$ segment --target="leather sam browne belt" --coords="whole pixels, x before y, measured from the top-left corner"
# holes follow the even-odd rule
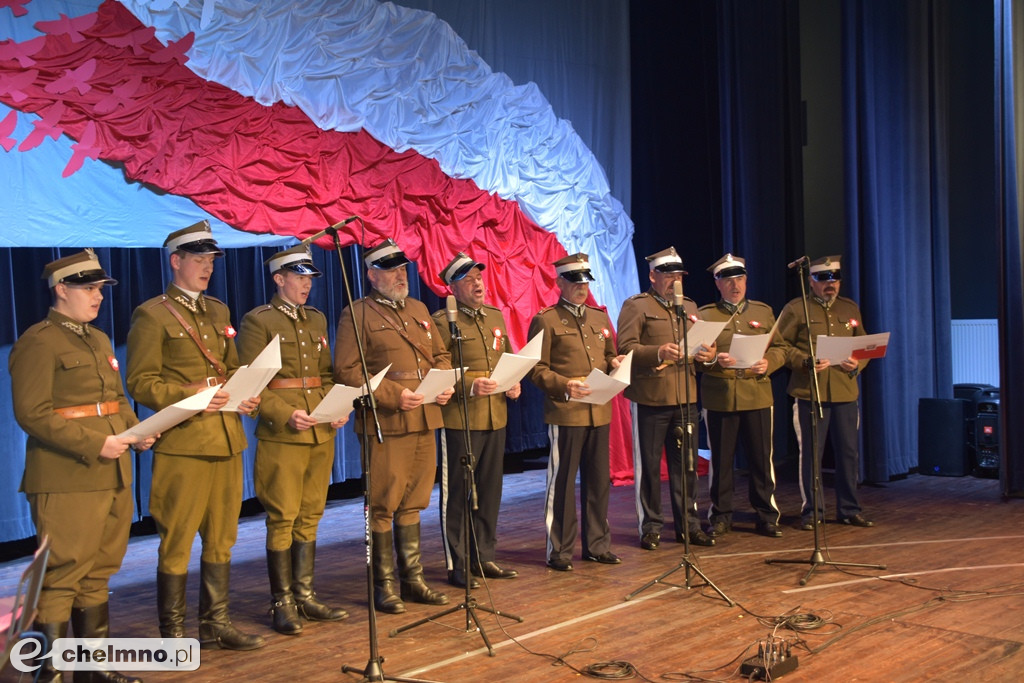
[[[208,377],[202,381],[184,384],[182,388],[198,390],[213,386],[218,386],[226,383],[227,379],[226,377],[218,376],[213,377]]]
[[[419,372],[403,371],[390,371],[384,376],[388,379],[395,380],[400,380],[421,379]]]
[[[104,416],[119,413],[120,405],[119,401],[115,400],[114,401],[100,402],[75,406],[70,406],[53,409],[55,413],[66,419],[74,419],[88,417]]]
[[[321,377],[300,377],[298,378],[284,378],[271,380],[268,385],[268,389],[290,389],[299,388],[304,389],[322,387]]]

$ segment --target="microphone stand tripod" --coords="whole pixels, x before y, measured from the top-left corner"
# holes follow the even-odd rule
[[[680,396],[679,385],[681,374],[683,379],[686,406],[678,405],[683,426],[673,428],[683,461],[680,471],[683,499],[682,522],[683,528],[681,532],[684,545],[684,553],[677,565],[648,582],[625,597],[627,601],[654,584],[661,583],[675,587],[685,587],[688,590],[695,587],[710,586],[731,608],[735,603],[718,588],[690,559],[689,518],[691,507],[696,502],[690,497],[689,476],[696,476],[693,448],[695,433],[692,419],[690,383],[690,361],[688,351],[688,332],[682,303],[676,306],[675,315],[678,327],[682,333],[682,342],[683,372],[675,371],[676,397]],[[685,586],[680,586],[663,580],[681,569],[685,569]],[[692,583],[693,575],[699,576],[705,583],[696,585]],[[679,296],[682,301],[682,283],[680,278]]]
[[[382,667],[383,660],[378,651],[376,615],[374,598],[373,545],[370,515],[371,506],[370,433],[368,418],[372,416],[377,443],[384,443],[379,421],[376,401],[370,388],[370,377],[360,331],[353,308],[351,317],[355,343],[359,355],[362,372],[367,393],[355,401],[355,408],[361,411],[363,427],[363,437],[360,441],[360,454],[363,477],[364,519],[364,530],[366,549],[366,579],[368,603],[368,637],[370,653],[367,664],[362,668],[342,665],[342,673],[363,673],[358,683],[384,681],[398,681],[412,683],[428,683],[419,679],[385,676]],[[339,263],[342,282],[350,307],[354,301],[342,254],[337,228],[326,229],[332,236]]]
[[[765,564],[809,564],[810,568],[800,581],[800,585],[806,585],[812,575],[819,566],[851,567],[885,569],[884,565],[826,561],[822,551],[824,544],[821,531],[823,524],[823,510],[822,503],[823,495],[821,479],[821,459],[818,447],[819,436],[818,431],[819,420],[823,418],[816,366],[817,358],[811,329],[806,280],[809,269],[808,261],[804,258],[798,261],[798,276],[800,281],[805,324],[809,353],[810,399],[810,456],[812,460],[812,483],[811,487],[812,521],[814,536],[814,548],[809,560],[781,559],[767,558]]]
[[[471,633],[475,629],[480,635],[491,657],[495,656],[493,648],[476,614],[477,610],[522,622],[523,618],[480,605],[471,592],[472,575],[470,569],[470,536],[473,532],[473,512],[479,508],[474,474],[475,458],[473,453],[468,410],[469,391],[467,385],[463,352],[463,338],[455,321],[450,319],[451,337],[455,343],[458,357],[457,367],[461,368],[460,377],[462,397],[459,403],[462,414],[465,452],[461,459],[464,493],[466,497],[463,519],[461,547],[463,559],[465,584],[463,602],[445,609],[438,613],[399,627],[389,632],[391,637],[429,622],[459,611],[465,610],[465,633]]]

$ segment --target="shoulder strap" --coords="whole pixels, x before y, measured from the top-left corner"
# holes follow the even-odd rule
[[[173,306],[168,299],[164,298],[162,304],[166,307],[182,326],[191,338],[196,344],[203,355],[213,366],[219,375],[226,376],[226,368],[216,359],[213,356],[209,349],[202,342],[195,331]]]
[[[381,306],[370,298],[366,298],[365,302],[376,312],[408,343],[428,360],[433,364],[434,359],[432,350],[426,350],[410,337],[406,331],[395,323]]]

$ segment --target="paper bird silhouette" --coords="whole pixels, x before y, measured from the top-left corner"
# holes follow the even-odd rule
[[[4,73],[0,73],[0,92],[8,94],[16,104],[25,100],[29,96],[24,90],[32,85],[38,75],[38,70],[31,69],[18,73],[10,74]]]
[[[113,46],[121,48],[126,48],[130,47],[136,56],[142,56],[145,52],[143,46],[148,42],[155,37],[155,27],[150,26],[141,28],[124,35],[118,36],[109,36],[103,37],[103,41]]]
[[[0,8],[10,8],[14,17],[18,17],[25,16],[29,11],[23,6],[27,4],[32,0],[0,0]]]
[[[97,61],[94,59],[89,59],[77,68],[66,70],[63,76],[50,83],[45,86],[45,91],[51,94],[60,94],[75,89],[81,94],[88,92],[93,86],[88,82],[94,74],[97,66]]]
[[[19,43],[12,40],[0,42],[0,60],[17,60],[19,64],[22,68],[26,68],[36,64],[35,60],[30,57],[42,49],[46,41],[46,36],[38,36],[38,37]],[[4,1],[0,0],[0,4]]]
[[[67,178],[81,168],[86,158],[97,160],[101,149],[95,145],[96,137],[96,127],[94,121],[89,121],[84,129],[80,140],[72,144],[73,153],[71,158],[62,173],[62,177]]]
[[[0,144],[6,152],[10,152],[17,143],[16,139],[9,136],[14,132],[18,119],[17,114],[17,110],[11,110],[7,116],[0,123]]]
[[[97,13],[93,13],[71,18],[61,12],[59,20],[45,21],[39,21],[34,24],[35,28],[44,34],[56,35],[67,34],[73,43],[81,42],[85,39],[81,32],[88,29],[96,23]]]
[[[183,66],[189,59],[186,53],[193,45],[195,37],[194,32],[190,32],[177,41],[170,41],[165,48],[156,51],[150,56],[150,60],[156,63],[166,63],[176,59]]]
[[[109,114],[115,111],[119,106],[126,107],[131,101],[141,85],[142,81],[142,76],[138,74],[132,76],[127,80],[113,87],[112,92],[98,100],[94,107],[94,112],[98,115],[102,115]]]
[[[31,150],[40,145],[46,137],[57,140],[63,132],[60,121],[66,109],[63,103],[57,102],[47,110],[41,118],[33,122],[34,129],[22,142],[17,149],[22,152]]]

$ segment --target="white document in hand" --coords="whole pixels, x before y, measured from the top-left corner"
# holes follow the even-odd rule
[[[241,366],[221,388],[229,394],[228,403],[220,410],[235,412],[242,401],[252,397],[258,396],[280,370],[282,366],[280,354],[280,343],[279,334],[275,336],[252,362],[247,366]]]
[[[503,353],[489,377],[498,383],[498,387],[494,390],[494,394],[504,393],[510,389],[526,375],[526,373],[540,360],[544,331],[540,330],[517,354]]]
[[[458,369],[448,369],[446,370],[431,368],[423,379],[415,391],[415,393],[424,395],[424,404],[435,403],[437,395],[454,386],[461,376],[461,371]]]
[[[848,358],[859,360],[885,357],[890,334],[890,332],[872,334],[850,337],[837,337],[822,335],[817,336],[816,347],[818,360],[827,360],[833,365],[838,365]]]
[[[631,350],[624,358],[620,365],[608,375],[594,367],[585,380],[591,393],[585,397],[569,399],[575,401],[600,405],[605,404],[629,386],[631,378],[631,365],[633,352]]]
[[[367,393],[365,383],[360,389],[335,383],[310,415],[314,419],[319,423],[327,423],[336,421],[352,412],[356,400]],[[370,391],[375,391],[392,365],[389,364],[370,379]]]
[[[214,395],[220,387],[213,386],[206,388],[199,392],[165,408],[118,435],[119,437],[136,436],[140,441],[164,432],[207,408]]]
[[[695,355],[698,349],[702,345],[709,349],[714,344],[722,330],[723,330],[727,322],[714,322],[701,320],[697,320],[687,331],[686,335],[687,347],[687,355],[691,357]],[[682,341],[681,339],[678,346],[682,347]]]
[[[737,362],[731,368],[740,369],[748,368],[763,358],[778,325],[778,319],[766,335],[746,335],[734,334],[728,353]]]

